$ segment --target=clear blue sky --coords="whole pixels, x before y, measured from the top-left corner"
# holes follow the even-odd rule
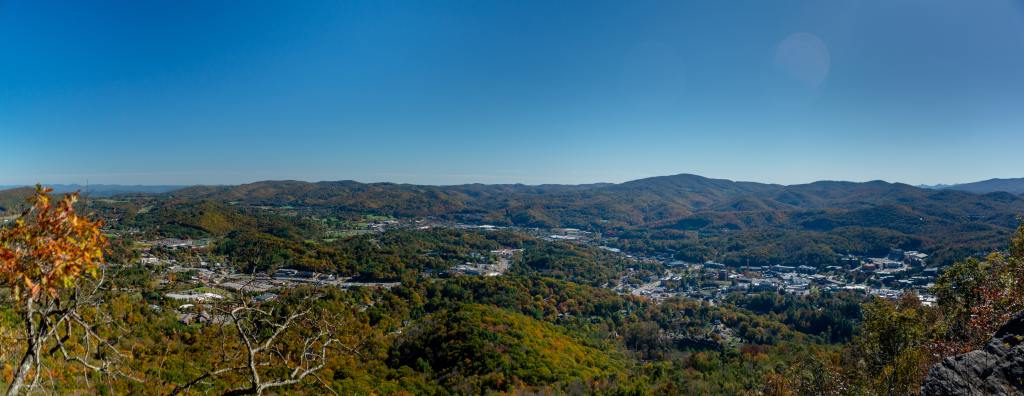
[[[1024,2],[1005,0],[967,1],[917,0],[837,1],[405,1],[123,1],[0,1],[0,184],[77,182],[149,184],[236,183],[267,179],[391,181],[438,184],[473,182],[571,183],[613,181],[685,172],[732,179],[787,183],[832,179],[935,183],[1024,176]]]

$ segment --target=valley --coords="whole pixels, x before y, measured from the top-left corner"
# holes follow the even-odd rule
[[[569,390],[583,381],[591,392],[612,394],[640,385],[632,381],[611,383],[612,378],[656,379],[659,394],[682,384],[712,393],[755,393],[781,367],[831,361],[846,353],[855,358],[866,339],[865,323],[884,319],[864,311],[880,304],[927,314],[948,303],[949,267],[968,257],[983,258],[1011,237],[1015,226],[1002,213],[1024,212],[1024,197],[936,191],[889,183],[817,183],[792,187],[733,182],[682,175],[627,183],[578,186],[427,186],[276,182],[224,187],[194,187],[159,194],[134,193],[84,201],[81,209],[99,216],[111,243],[104,271],[112,282],[109,292],[156,327],[145,331],[172,332],[174,343],[235,323],[230,306],[320,306],[350,324],[333,331],[358,340],[330,366],[350,371],[330,387],[350,392],[417,387],[426,393],[470,393],[524,389]],[[574,343],[588,359],[600,359],[602,370],[550,373],[499,354],[485,367],[466,367],[456,361],[435,359],[427,350],[491,333],[474,328],[454,328],[456,339],[417,339],[438,317],[457,318],[468,326],[499,326],[479,323],[477,317],[512,315],[498,321],[558,344]],[[542,343],[529,347],[548,364],[556,364],[562,353]],[[651,367],[685,367],[681,374],[651,378]],[[504,350],[524,342],[512,335],[492,347]],[[448,351],[478,355],[482,346],[462,345]],[[828,371],[849,381],[861,381],[837,365]],[[189,376],[164,364],[150,368],[179,376]],[[133,336],[121,340],[137,348],[144,339]],[[609,351],[600,356],[588,347]]]

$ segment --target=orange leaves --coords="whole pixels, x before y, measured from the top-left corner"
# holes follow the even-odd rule
[[[53,297],[61,289],[73,286],[76,279],[85,273],[95,276],[98,263],[103,262],[103,250],[108,242],[100,231],[101,222],[90,220],[77,214],[74,207],[78,194],[68,194],[54,204],[49,194],[53,190],[36,185],[36,195],[30,201],[34,204],[11,226],[0,230],[0,285],[13,288],[16,300],[37,299],[43,292]]]

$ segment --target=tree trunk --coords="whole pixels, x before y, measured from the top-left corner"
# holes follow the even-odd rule
[[[34,345],[29,345],[29,349],[27,350],[14,374],[14,377],[10,386],[7,391],[7,395],[10,396],[17,395],[24,386],[25,380],[29,371],[32,367],[35,360],[35,356],[33,352],[34,348]]]
[[[38,360],[38,337],[39,329],[37,329],[33,321],[34,307],[34,299],[28,298],[26,304],[26,310],[24,316],[25,324],[27,332],[27,347],[24,355],[14,374],[11,384],[7,391],[7,396],[17,395],[25,385],[25,380],[33,365]]]

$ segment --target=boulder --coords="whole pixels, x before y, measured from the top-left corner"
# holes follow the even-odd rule
[[[1024,312],[1001,327],[982,349],[946,358],[941,362],[933,366],[922,386],[921,395],[926,396],[969,395],[1024,395]]]

